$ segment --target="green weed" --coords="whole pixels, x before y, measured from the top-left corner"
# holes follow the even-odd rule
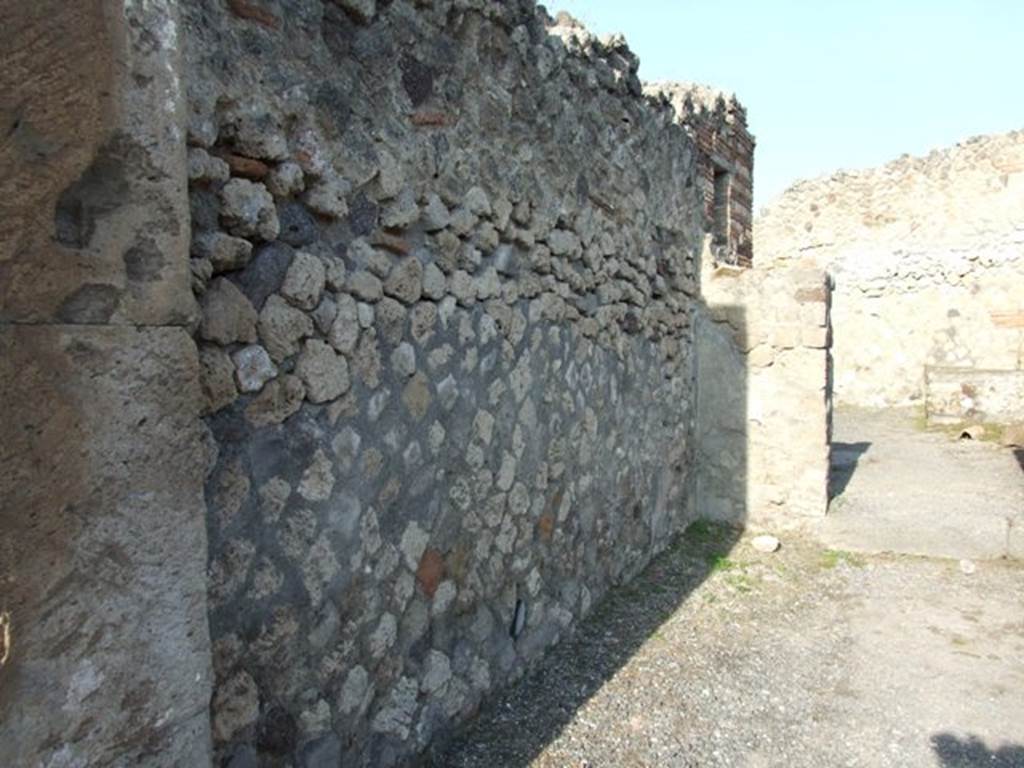
[[[828,549],[822,554],[821,563],[822,568],[827,570],[837,568],[841,563],[845,563],[853,567],[864,567],[867,561],[861,556],[846,551],[840,550]]]

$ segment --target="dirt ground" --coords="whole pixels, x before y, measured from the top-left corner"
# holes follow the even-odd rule
[[[964,574],[956,561],[900,556],[853,555],[801,539],[787,539],[778,553],[762,555],[728,529],[698,524],[632,584],[612,594],[578,630],[517,685],[498,696],[447,753],[434,755],[431,765],[458,767],[532,766],[589,768],[624,766],[871,767],[899,766],[1017,768],[1024,765],[1024,566],[1003,561],[979,563],[973,575]]]
[[[835,411],[832,451],[832,504],[818,535],[831,546],[873,552],[889,552],[972,559],[998,558],[1008,554],[1024,560],[1024,449],[1001,446],[996,440],[957,440],[960,430],[926,430],[913,412],[897,410],[879,411],[844,409]],[[990,427],[988,438],[999,437]]]

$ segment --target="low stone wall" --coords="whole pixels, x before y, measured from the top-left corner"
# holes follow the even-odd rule
[[[1003,371],[957,368],[926,368],[926,394],[925,411],[928,422],[932,424],[960,424],[983,423],[1015,424],[1024,425],[1024,370]]]
[[[834,276],[833,312],[836,402],[871,407],[923,405],[925,366],[1004,370],[1020,370],[1024,356],[1024,132],[975,139],[921,158],[905,157],[878,169],[838,174],[828,178],[798,183],[763,211],[754,225],[759,264],[808,259]]]
[[[742,268],[720,264],[707,258],[701,280],[702,306],[696,322],[698,364],[696,498],[698,516],[727,521],[745,521],[754,528],[789,527],[826,513],[831,413],[830,373],[829,278],[814,267]]]
[[[691,321],[703,205],[695,193],[695,148],[667,105],[642,97],[634,57],[619,39],[597,40],[567,17],[551,21],[530,3],[394,4],[295,2],[286,14],[255,14],[248,5],[190,1],[183,4],[190,114],[193,283],[204,312],[197,333],[210,430],[219,453],[207,487],[210,552],[210,622],[214,651],[213,734],[219,758],[310,765],[392,765],[438,741],[474,712],[487,693],[515,678],[585,615],[608,588],[633,576],[685,525],[692,459],[693,369]]]

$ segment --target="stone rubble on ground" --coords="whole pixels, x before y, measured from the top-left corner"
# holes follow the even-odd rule
[[[750,544],[756,551],[764,553],[773,553],[777,551],[781,545],[779,539],[774,536],[765,534],[759,535],[750,540]]]

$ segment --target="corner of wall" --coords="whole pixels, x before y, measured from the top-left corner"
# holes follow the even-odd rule
[[[198,362],[188,329],[196,314],[188,280],[188,221],[175,7],[171,3],[67,2],[8,3],[1,37],[0,106],[11,127],[0,153],[4,173],[0,175],[0,370],[8,417],[0,421],[0,518],[4,534],[0,552],[0,610],[6,627],[0,672],[0,736],[7,763],[22,765],[135,763],[203,766],[210,761],[209,722],[210,651],[206,617],[206,550]]]

